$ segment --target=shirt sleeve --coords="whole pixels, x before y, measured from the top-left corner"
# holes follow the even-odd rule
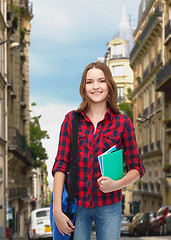
[[[54,177],[54,174],[58,171],[62,172],[66,174],[68,170],[70,160],[70,156],[71,138],[72,137],[71,135],[72,129],[71,131],[72,123],[71,125],[72,119],[72,114],[69,113],[66,115],[61,127],[59,141],[57,154],[52,170],[52,174]]]
[[[126,161],[129,170],[135,169],[139,171],[140,173],[140,177],[142,177],[145,173],[145,168],[144,166],[138,150],[135,134],[133,125],[130,119],[128,117],[126,123],[125,127],[126,126],[124,130],[123,138],[124,154],[125,152]]]

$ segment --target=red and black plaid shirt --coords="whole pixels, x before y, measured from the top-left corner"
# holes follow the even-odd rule
[[[133,125],[129,118],[121,114],[116,114],[109,109],[108,109],[104,119],[98,123],[96,130],[94,129],[94,125],[86,115],[82,112],[79,129],[78,136],[77,171],[76,193],[77,205],[89,208],[113,204],[121,200],[122,196],[121,190],[108,193],[103,193],[99,190],[97,180],[101,175],[100,167],[98,160],[98,156],[114,145],[116,145],[117,149],[124,148],[125,158],[129,170],[136,169],[139,171],[141,176],[146,172],[139,154],[135,137]],[[52,172],[53,176],[57,170],[67,174],[70,161],[70,151],[72,135],[72,122],[74,114],[73,111],[67,114],[62,124],[61,128],[58,151],[53,168]]]

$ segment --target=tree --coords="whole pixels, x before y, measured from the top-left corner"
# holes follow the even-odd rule
[[[41,141],[43,140],[41,139],[49,139],[49,136],[45,130],[44,131],[42,130],[41,129],[39,121],[41,117],[41,115],[37,116],[35,116],[31,118],[30,123],[30,143],[31,157],[33,160],[35,169],[36,167],[40,167],[42,165],[41,160],[45,160],[48,159],[48,154],[47,156],[46,150],[43,146]],[[32,102],[31,106],[35,106],[37,104],[33,103]]]
[[[128,88],[127,91],[127,97],[128,101],[127,102],[123,102],[118,105],[119,109],[124,115],[128,116],[131,120],[132,122],[133,120],[133,109],[132,96],[132,92],[131,88]]]

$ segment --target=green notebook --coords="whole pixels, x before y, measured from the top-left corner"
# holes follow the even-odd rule
[[[114,151],[110,153],[105,154],[102,156],[103,172],[103,176],[106,176],[114,180],[118,180],[122,178],[123,178],[123,150],[121,149]]]

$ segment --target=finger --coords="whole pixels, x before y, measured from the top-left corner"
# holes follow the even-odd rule
[[[59,231],[64,237],[65,233],[63,231],[58,228]]]
[[[104,177],[101,177],[101,181],[104,180],[108,180],[110,178],[106,177],[102,176]]]
[[[67,223],[69,224],[70,228],[74,229],[75,227],[69,218],[68,219]]]
[[[102,179],[104,177],[101,177],[97,179],[98,184]]]
[[[73,229],[69,228],[71,229],[65,228],[64,231],[65,234],[71,235],[71,234],[73,231]]]

